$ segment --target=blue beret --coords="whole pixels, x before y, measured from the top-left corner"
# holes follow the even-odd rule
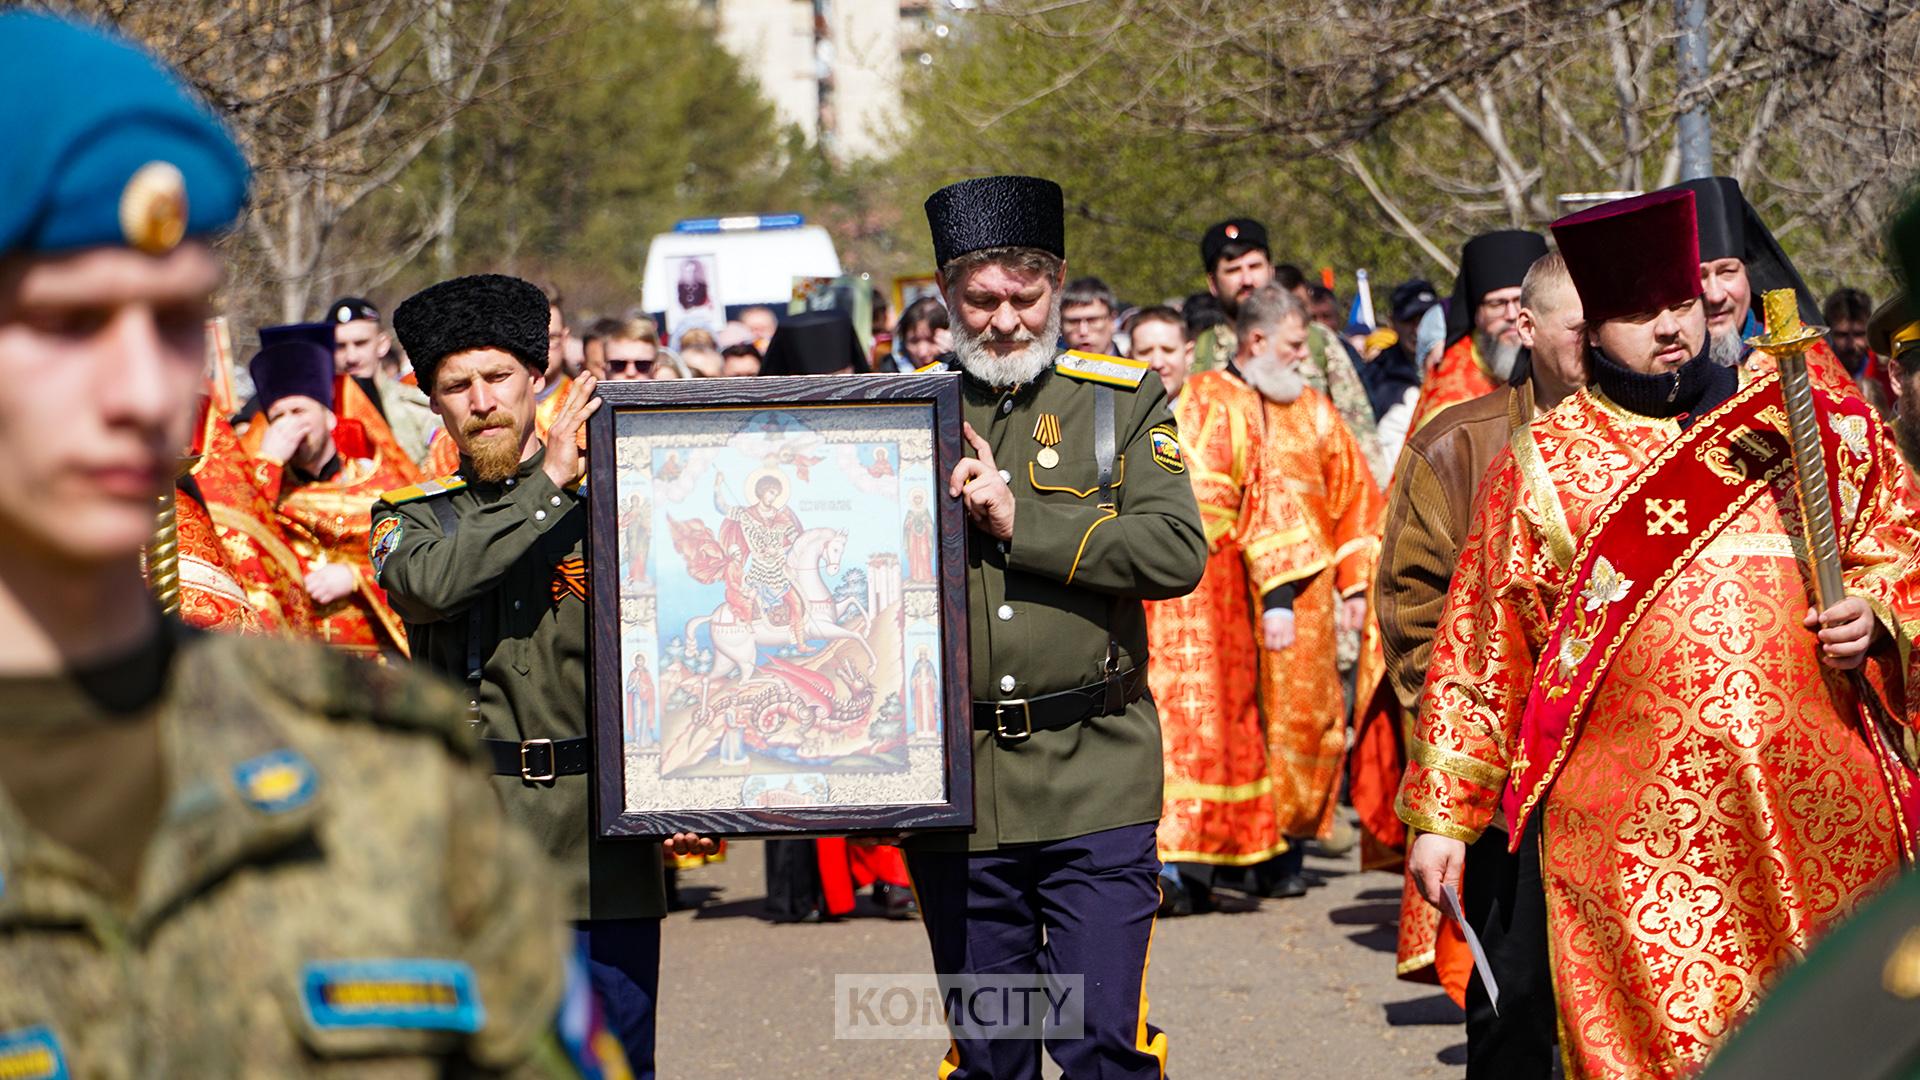
[[[260,407],[267,411],[276,402],[288,396],[303,395],[330,409],[334,403],[334,361],[332,352],[309,342],[294,340],[267,346],[254,356],[248,365]]]
[[[249,172],[246,162],[223,126],[181,82],[145,51],[105,32],[42,14],[13,10],[0,15],[0,51],[9,59],[0,68],[0,100],[10,103],[0,114],[0,192],[0,252],[69,250],[100,245],[126,245],[156,254],[169,250],[186,237],[215,232],[233,223],[245,201]]]

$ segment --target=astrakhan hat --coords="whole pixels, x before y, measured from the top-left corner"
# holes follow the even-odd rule
[[[936,190],[925,202],[937,265],[943,267],[959,257],[978,251],[1003,247],[1034,248],[1065,259],[1063,191],[1057,183],[1043,178],[1002,175],[965,180]]]

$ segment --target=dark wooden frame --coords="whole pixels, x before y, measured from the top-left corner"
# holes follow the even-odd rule
[[[972,733],[964,511],[957,500],[945,497],[944,480],[962,459],[960,376],[950,374],[889,374],[599,382],[596,395],[605,402],[587,422],[588,447],[591,707],[598,830],[602,836],[666,836],[684,831],[716,836],[884,835],[906,831],[970,828],[973,824]],[[625,809],[620,620],[606,605],[619,603],[618,493],[614,433],[616,412],[705,408],[924,404],[932,407],[937,567],[943,682],[942,690],[945,803],[926,805],[630,812]]]

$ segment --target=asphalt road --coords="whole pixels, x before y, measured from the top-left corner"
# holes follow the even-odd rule
[[[1235,911],[1161,921],[1156,931],[1147,988],[1152,1022],[1169,1032],[1171,1076],[1186,1078],[1452,1078],[1464,1075],[1465,1048],[1460,1013],[1436,988],[1399,982],[1392,975],[1399,888],[1397,875],[1358,871],[1350,856],[1343,860],[1308,859],[1329,881],[1299,900],[1244,901]],[[930,963],[921,926],[879,919],[864,896],[854,918],[820,925],[775,925],[762,913],[763,857],[759,843],[731,844],[728,861],[682,875],[683,896],[701,906],[669,916],[663,934],[658,1072],[663,1080],[731,1080],[752,1076],[799,1078],[932,1078],[946,1040],[853,1040],[834,1037],[834,975],[927,972]]]

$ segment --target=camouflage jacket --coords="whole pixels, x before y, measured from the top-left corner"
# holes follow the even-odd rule
[[[565,991],[570,940],[541,854],[505,817],[469,747],[460,699],[452,689],[308,645],[233,636],[194,635],[181,642],[158,711],[168,796],[131,900],[118,900],[100,868],[27,825],[17,808],[0,792],[0,1077],[568,1076],[574,1068],[551,1032]]]

